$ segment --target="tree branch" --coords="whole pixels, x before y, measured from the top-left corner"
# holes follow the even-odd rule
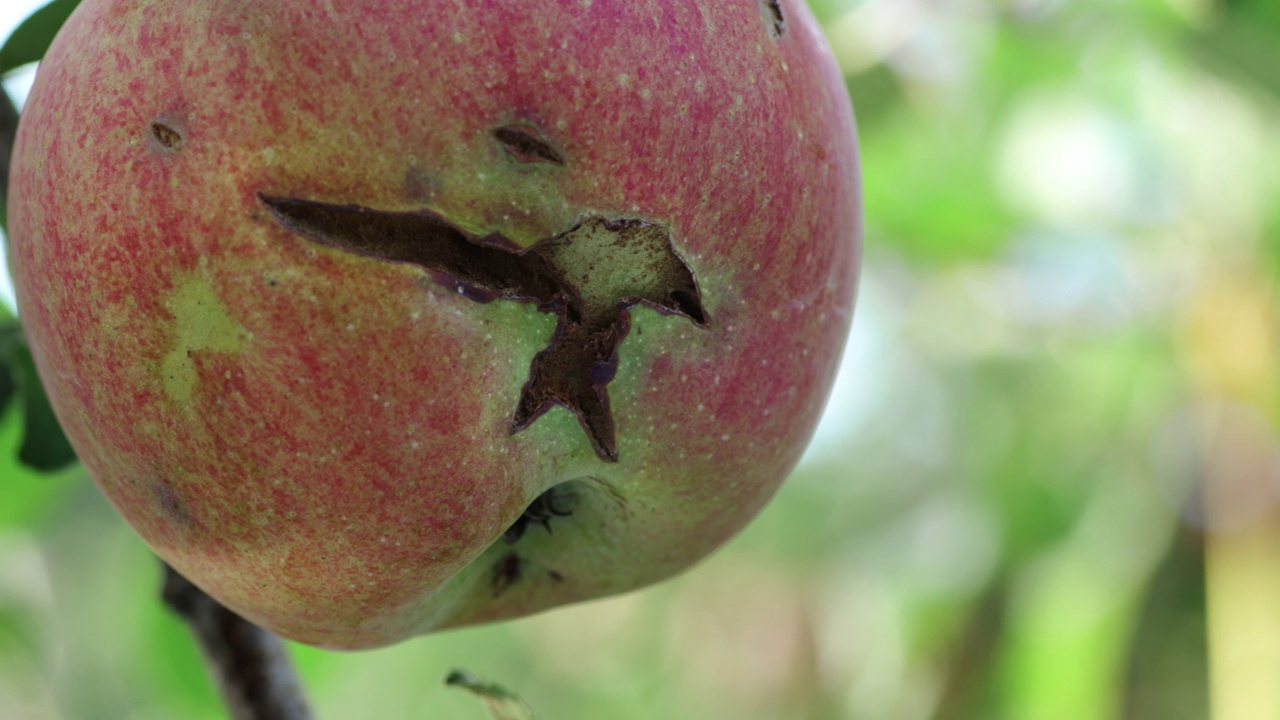
[[[223,606],[165,564],[163,599],[170,608],[187,622],[202,650],[233,720],[310,720],[312,716],[294,669],[281,640],[276,636],[250,623]]]

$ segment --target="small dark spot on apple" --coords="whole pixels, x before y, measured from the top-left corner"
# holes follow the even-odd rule
[[[419,168],[411,167],[405,173],[403,184],[403,190],[406,197],[413,200],[424,201],[433,201],[438,193],[439,181],[429,173]]]
[[[150,130],[153,136],[160,145],[166,149],[174,152],[178,152],[182,150],[184,145],[184,139],[180,132],[168,124],[157,120],[150,123]]]
[[[501,596],[514,584],[522,579],[524,561],[514,552],[503,555],[494,566],[492,576],[493,597]]]
[[[555,582],[563,582],[564,578],[563,574],[558,571],[554,570],[548,570],[547,573],[548,577]]]
[[[183,527],[190,526],[192,519],[188,507],[175,489],[169,484],[163,480],[154,480],[151,486],[152,495],[158,509],[163,516],[178,525]]]
[[[508,125],[493,130],[493,135],[516,160],[522,163],[544,162],[559,165],[564,165],[564,156],[537,132],[536,128],[524,125]]]
[[[786,30],[786,23],[781,4],[781,0],[760,0],[760,4],[761,14],[771,38],[776,39],[782,37]]]

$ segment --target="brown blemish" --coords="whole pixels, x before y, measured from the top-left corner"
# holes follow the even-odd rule
[[[421,201],[433,201],[438,191],[438,181],[432,175],[418,168],[411,168],[406,171],[403,184],[405,196],[412,200]]]
[[[163,480],[154,480],[151,485],[151,492],[157,508],[162,516],[182,527],[190,526],[192,519],[187,505],[173,487]]]
[[[151,134],[160,145],[167,150],[174,152],[178,152],[182,150],[185,142],[181,133],[169,124],[157,120],[151,122],[150,127]]]
[[[507,553],[499,559],[493,568],[491,581],[494,597],[500,596],[523,577],[524,561],[515,553]]]
[[[760,5],[761,15],[771,38],[778,39],[782,37],[786,30],[786,23],[781,4],[781,0],[760,0]]]
[[[493,135],[516,160],[522,163],[544,162],[559,165],[564,165],[563,154],[555,148],[533,127],[524,125],[509,125],[493,129]]]
[[[521,250],[501,234],[475,238],[430,211],[394,212],[290,198],[259,196],[281,225],[322,245],[371,258],[418,265],[467,298],[481,303],[498,299],[534,302],[541,311],[558,315],[557,328],[550,345],[535,356],[511,423],[512,434],[528,427],[555,404],[576,414],[597,455],[608,463],[619,459],[607,388],[617,368],[617,350],[630,329],[630,308],[640,303],[666,314],[683,315],[701,327],[710,326],[693,273],[673,249],[669,228],[642,220],[589,217],[568,231]]]

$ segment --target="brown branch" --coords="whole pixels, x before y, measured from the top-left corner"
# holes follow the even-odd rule
[[[232,720],[308,720],[312,717],[294,668],[280,639],[230,611],[165,564],[163,599],[172,610],[186,621],[200,645]]]

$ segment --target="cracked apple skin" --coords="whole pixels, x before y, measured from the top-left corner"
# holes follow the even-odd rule
[[[331,648],[375,648],[427,631],[513,617],[637,588],[678,573],[723,544],[763,507],[798,460],[824,405],[851,319],[859,256],[861,210],[855,125],[843,81],[814,21],[800,0],[544,0],[536,3],[424,0],[234,2],[83,0],[42,62],[18,132],[10,184],[10,257],[25,327],[54,408],[81,460],[111,503],[161,557],[228,608],[287,638]],[[618,304],[622,337],[611,368],[592,367],[593,389],[606,394],[617,458],[594,446],[578,414],[559,402],[515,432],[512,419],[539,355],[562,336],[554,309],[529,298],[479,298],[444,271],[326,244],[286,223],[263,198],[293,198],[330,207],[428,214],[469,241],[519,254],[582,225],[657,227],[696,280],[703,323],[654,303]],[[555,254],[564,278],[625,298],[631,273],[585,252]]]

